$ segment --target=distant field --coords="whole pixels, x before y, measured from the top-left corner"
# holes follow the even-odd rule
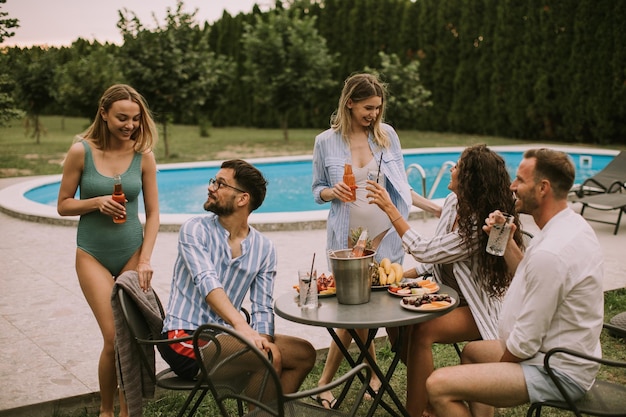
[[[228,159],[234,157],[243,158],[311,154],[315,136],[327,127],[323,126],[318,129],[294,129],[289,131],[289,142],[284,142],[282,130],[276,129],[235,128],[211,128],[209,137],[201,137],[197,126],[181,125],[168,126],[168,138],[170,157],[166,159],[164,155],[164,143],[161,137],[156,149],[157,163],[169,163]],[[89,123],[89,119],[54,117],[41,117],[45,132],[38,145],[32,135],[32,128],[29,132],[22,121],[17,121],[8,127],[0,128],[0,178],[36,175],[58,174],[62,172],[60,164],[75,135],[85,130]],[[486,143],[490,145],[517,145],[531,143],[527,141],[498,137],[415,131],[398,131],[403,148],[437,147],[448,146],[464,146],[477,143]],[[163,131],[159,125],[160,136]]]

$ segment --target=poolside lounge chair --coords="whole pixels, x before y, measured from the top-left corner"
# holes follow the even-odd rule
[[[589,195],[601,193],[612,193],[620,190],[625,187],[626,179],[626,151],[622,151],[599,172],[588,178],[581,184],[572,189],[579,198]]]
[[[582,204],[580,215],[584,217],[585,208],[589,207],[596,210],[607,211],[619,210],[616,222],[612,222],[600,219],[594,219],[586,218],[587,221],[591,221],[608,224],[615,225],[614,233],[612,234],[616,235],[618,231],[623,211],[626,211],[626,193],[618,192],[609,193],[592,195],[580,198],[576,198],[572,201],[579,202]]]

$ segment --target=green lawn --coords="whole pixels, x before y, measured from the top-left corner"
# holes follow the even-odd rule
[[[182,405],[186,397],[186,394],[161,393],[156,399],[146,401],[144,407],[144,416],[159,416],[174,415]],[[604,357],[626,361],[626,341],[612,337],[604,331],[601,338]],[[626,310],[626,288],[605,293],[605,316],[608,321],[613,315]],[[458,365],[458,357],[452,345],[435,345],[433,349],[436,367]],[[393,356],[386,338],[378,338],[377,343],[377,360],[384,370],[391,361]],[[393,388],[403,400],[406,384],[406,367],[400,362],[392,380]],[[322,370],[326,353],[320,353],[316,365],[303,384],[302,389],[312,388],[316,386]],[[214,402],[210,397],[204,400],[200,409],[196,415],[200,417],[211,417],[219,415]],[[507,409],[499,409],[496,415],[500,417],[525,417],[528,405]],[[72,412],[57,412],[54,417],[98,417],[97,410],[93,409],[87,410],[83,409]],[[626,384],[626,370],[610,371],[603,367],[600,376]],[[549,409],[542,411],[542,416],[549,417],[562,417],[568,416],[572,414]],[[388,415],[382,408],[375,413],[375,417],[384,417]],[[341,374],[347,370],[347,364],[345,360],[337,374]],[[347,401],[351,401],[355,399],[349,395]],[[363,410],[367,405],[367,399],[362,406]],[[338,395],[338,391],[334,394]]]
[[[294,129],[289,131],[289,143],[284,141],[282,131],[274,129],[232,128],[211,128],[209,137],[201,137],[197,126],[173,125],[168,127],[169,158],[165,158],[165,147],[162,138],[162,127],[159,126],[160,138],[155,151],[158,163],[171,163],[227,159],[235,157],[242,158],[312,154],[314,139],[325,127],[318,129]],[[15,121],[8,127],[0,128],[0,178],[19,176],[61,174],[61,163],[75,136],[85,130],[89,123],[88,119],[76,118],[42,117],[41,121],[45,129],[45,134],[41,136],[39,145],[32,135],[32,129],[27,130],[22,121]],[[398,131],[404,149],[425,147],[462,146],[478,143],[486,143],[490,145],[519,145],[529,143],[529,141],[497,137],[414,131]]]

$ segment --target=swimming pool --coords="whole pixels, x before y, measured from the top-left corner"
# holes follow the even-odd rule
[[[314,202],[311,191],[312,175],[312,155],[305,156],[247,159],[263,172],[269,182],[266,201],[252,216],[267,216],[275,222],[288,222],[298,218],[325,220],[329,205],[319,205]],[[208,179],[214,177],[222,161],[211,161],[204,163],[193,163],[160,165],[157,176],[162,223],[174,222],[180,224],[185,217],[205,212],[202,207],[206,199]],[[404,151],[405,165],[419,164],[423,168],[426,175],[427,195],[431,194],[431,189],[438,173],[446,162],[455,163],[464,148],[432,148],[410,149]],[[577,170],[576,182],[579,183],[604,167],[616,155],[617,151],[576,148],[572,147],[552,147],[565,151],[571,155]],[[19,187],[25,205],[33,205],[51,208],[55,218],[57,196],[60,183],[60,176],[49,176],[33,182],[28,182]],[[531,145],[524,147],[490,147],[504,157],[512,178],[526,148],[544,145]],[[449,167],[445,166],[438,186],[431,198],[438,199],[443,198],[448,194]],[[417,170],[410,170],[408,177],[410,183],[418,193],[423,194],[421,178]],[[4,206],[5,199],[0,199],[0,206]],[[176,215],[178,219],[169,218]]]

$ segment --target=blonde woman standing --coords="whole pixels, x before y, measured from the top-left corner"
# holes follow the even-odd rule
[[[149,290],[153,272],[150,262],[160,223],[155,159],[152,149],[158,136],[155,124],[143,97],[129,85],[117,84],[108,88],[101,97],[95,120],[70,148],[65,160],[57,207],[58,213],[63,216],[80,216],[77,234],[76,269],[80,286],[100,328],[103,338],[103,345],[98,366],[98,373],[101,397],[100,417],[110,417],[114,416],[114,400],[117,387],[114,353],[114,321],[110,299],[115,278],[126,270],[137,270],[140,286],[145,290]],[[126,200],[125,205],[112,200],[115,175],[120,175]],[[143,192],[146,220],[143,229],[138,216],[138,195]],[[128,416],[123,397],[120,392],[120,417]],[[114,223],[114,219],[125,218],[124,223]],[[80,198],[74,197],[80,186]]]
[[[385,86],[376,76],[366,73],[353,75],[345,81],[336,113],[332,116],[330,128],[317,136],[315,140],[313,163],[313,178],[312,191],[317,204],[331,203],[327,224],[327,250],[346,249],[354,244],[350,241],[350,231],[361,227],[367,229],[378,261],[384,258],[390,258],[392,262],[402,263],[404,253],[400,239],[387,216],[367,200],[365,189],[368,171],[377,171],[384,180],[388,191],[401,216],[407,218],[412,201],[411,190],[407,180],[399,138],[394,129],[383,121],[386,96]],[[319,385],[327,384],[332,380],[342,360],[341,353],[337,345],[332,342]],[[342,181],[345,163],[351,164],[357,184],[356,201],[351,201],[351,188]],[[328,408],[333,407],[335,399],[330,391],[316,398],[319,403]],[[338,329],[337,333],[345,347],[349,345],[351,338],[346,329]],[[381,383],[375,374],[369,383],[373,391],[377,391]],[[360,329],[359,335],[363,341],[367,336],[367,329]],[[375,358],[373,344],[369,353]]]

